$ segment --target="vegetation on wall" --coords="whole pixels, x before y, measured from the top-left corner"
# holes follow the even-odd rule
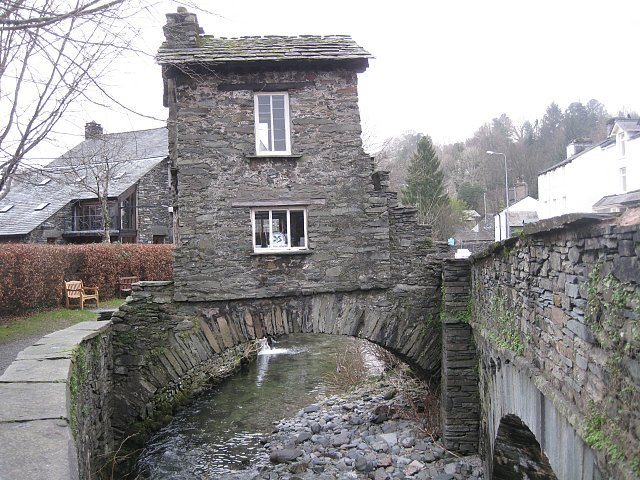
[[[519,308],[513,305],[502,290],[498,289],[493,295],[491,299],[490,314],[493,320],[493,325],[489,326],[488,337],[498,348],[510,351],[517,355],[522,355],[524,352],[524,343],[522,339],[518,322],[520,317]]]
[[[626,441],[626,427],[640,404],[640,388],[626,370],[626,365],[637,360],[640,350],[640,294],[631,284],[618,281],[611,273],[603,276],[604,262],[598,262],[593,267],[586,283],[587,295],[587,306],[585,310],[585,322],[593,332],[598,342],[609,353],[606,365],[609,374],[607,387],[604,399],[600,402],[591,402],[586,426],[587,434],[585,440],[591,447],[606,452],[608,460],[615,464],[624,459],[630,463],[635,473],[640,475],[640,451],[630,442]]]

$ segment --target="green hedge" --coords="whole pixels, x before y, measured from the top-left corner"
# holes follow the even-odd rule
[[[101,299],[113,298],[117,293],[118,278],[124,276],[137,276],[142,280],[173,280],[173,245],[110,244],[65,245],[1,244],[0,249],[0,314],[12,314],[34,309],[62,305],[64,301],[64,280],[83,280],[86,286],[98,286]]]

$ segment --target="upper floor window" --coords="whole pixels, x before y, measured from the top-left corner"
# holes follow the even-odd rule
[[[623,167],[619,169],[620,181],[622,192],[626,192],[627,190],[627,176],[626,167]]]
[[[256,154],[261,155],[279,154],[286,155],[291,155],[290,129],[289,106],[289,100],[288,93],[259,93],[254,96],[255,116]]]
[[[251,213],[252,217],[254,252],[259,253],[265,253],[277,251],[304,250],[308,248],[306,210],[300,207],[294,208],[279,207],[272,209],[253,209]]]
[[[626,152],[625,137],[625,133],[620,131],[617,135],[616,141],[618,148],[619,156],[622,157],[620,158],[625,157]]]

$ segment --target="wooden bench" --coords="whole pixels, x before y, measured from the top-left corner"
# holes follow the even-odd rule
[[[122,297],[122,294],[126,294],[126,296],[130,295],[132,291],[132,283],[139,282],[139,277],[135,276],[128,277],[119,277],[119,296]]]
[[[96,304],[96,307],[99,307],[99,296],[97,287],[84,287],[82,280],[78,281],[65,281],[66,308],[70,308],[71,304],[76,302],[84,310],[84,302],[88,300],[95,300]]]

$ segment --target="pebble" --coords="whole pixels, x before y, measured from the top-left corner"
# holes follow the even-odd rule
[[[434,479],[441,480],[485,479],[480,456],[455,457],[423,434],[417,421],[401,418],[400,412],[407,407],[400,393],[386,381],[356,388],[351,394],[331,397],[322,402],[308,406],[301,410],[296,417],[276,422],[273,433],[265,438],[264,446],[270,453],[271,464],[253,479],[308,480],[320,478],[389,480],[393,479],[420,480]]]

